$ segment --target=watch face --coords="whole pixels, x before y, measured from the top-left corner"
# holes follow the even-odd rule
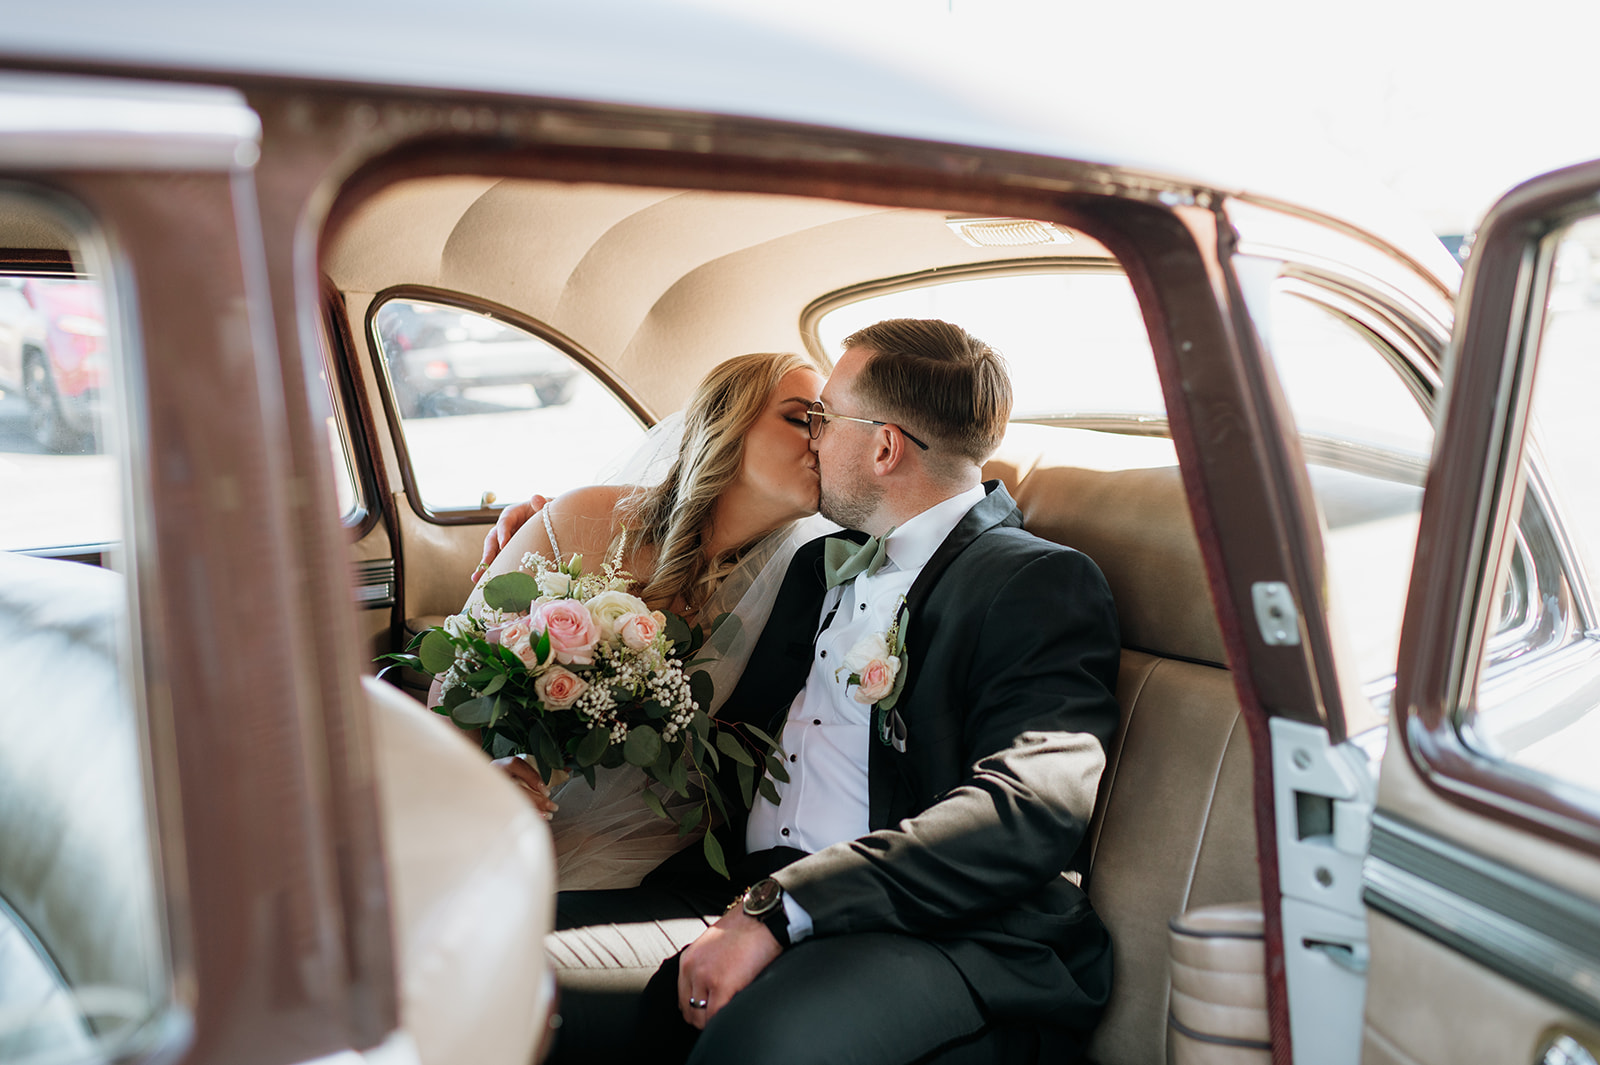
[[[774,879],[768,878],[758,882],[747,891],[743,907],[746,913],[752,915],[764,914],[778,904],[782,891],[781,887]]]

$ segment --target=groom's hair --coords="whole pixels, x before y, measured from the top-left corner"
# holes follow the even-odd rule
[[[915,435],[980,465],[1000,446],[1012,408],[1012,388],[1005,361],[993,347],[952,323],[930,319],[889,319],[860,330],[843,340],[842,348],[862,347],[872,353],[853,385],[858,396],[870,404],[875,417],[900,424]]]

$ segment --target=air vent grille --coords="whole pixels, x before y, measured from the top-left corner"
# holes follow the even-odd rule
[[[945,223],[961,240],[974,247],[1016,247],[1072,243],[1074,239],[1070,232],[1052,223],[1026,219],[1006,218],[968,218],[950,218]]]

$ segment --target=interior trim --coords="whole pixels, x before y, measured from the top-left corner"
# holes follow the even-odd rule
[[[361,609],[392,608],[397,600],[396,568],[393,559],[377,559],[357,562],[354,567],[354,596],[357,607]]]
[[[1273,1045],[1267,1041],[1243,1039],[1213,1035],[1199,1032],[1186,1026],[1169,1012],[1167,1020],[1169,1027],[1180,1034],[1195,1041],[1214,1045],[1263,1051],[1270,1051]]]
[[[1485,856],[1460,847],[1381,811],[1374,815],[1371,850],[1363,872],[1365,903],[1594,1023],[1600,1023],[1600,920],[1588,900]]]

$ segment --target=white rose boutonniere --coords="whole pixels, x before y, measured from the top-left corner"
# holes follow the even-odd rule
[[[894,711],[908,674],[908,657],[905,647],[905,632],[909,618],[903,596],[895,609],[895,619],[885,633],[867,635],[848,652],[838,673],[849,672],[845,685],[855,687],[852,697],[859,703],[873,706],[875,731],[880,741],[902,752],[905,748],[905,725],[902,717]]]

